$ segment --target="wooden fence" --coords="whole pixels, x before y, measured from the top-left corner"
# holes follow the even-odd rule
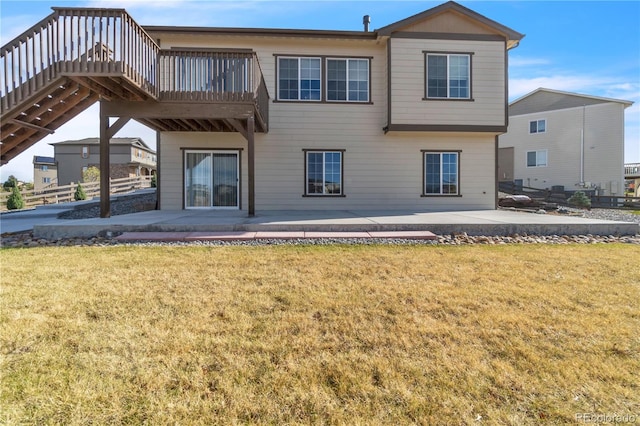
[[[537,199],[562,205],[568,205],[567,200],[577,191],[560,191],[536,188],[517,185],[513,182],[499,182],[499,190],[506,193],[526,195],[533,199]],[[598,208],[632,208],[636,209],[640,208],[640,197],[622,196],[609,196],[595,195],[595,190],[582,190],[591,201],[591,207]]]
[[[77,183],[71,183],[70,185],[51,187],[53,188],[36,191],[20,191],[25,204],[24,208],[31,208],[39,205],[71,202],[75,201],[74,196],[77,187]],[[139,189],[151,187],[151,176],[140,176],[115,179],[110,179],[110,190],[111,194],[130,192]],[[87,183],[81,183],[88,200],[94,198],[99,198],[100,192],[100,186],[99,182],[91,182]],[[0,195],[0,210],[7,210],[7,199],[11,193],[3,191]]]

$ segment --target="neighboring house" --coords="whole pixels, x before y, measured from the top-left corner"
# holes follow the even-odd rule
[[[511,103],[509,107],[509,132],[499,137],[499,181],[514,181],[517,184],[536,188],[561,189],[568,191],[585,190],[599,195],[624,196],[624,112],[633,102],[540,88]]]
[[[39,156],[33,156],[34,172],[34,191],[39,191],[57,185],[57,163],[53,157]]]
[[[628,190],[632,193],[632,196],[636,197],[640,197],[640,163],[629,163],[625,165],[625,178]]]
[[[150,148],[141,138],[112,138],[110,142],[110,177],[113,179],[138,176],[146,176],[155,174],[157,167],[156,152]],[[58,179],[59,185],[67,185],[73,182],[81,182],[84,171],[89,167],[94,166],[100,169],[100,153],[99,138],[88,138],[79,140],[70,140],[53,143],[55,160],[58,164]]]
[[[31,101],[22,109],[10,103],[8,117],[32,117],[45,96],[83,107],[100,98],[100,147],[95,144],[95,153],[116,148],[107,142],[130,119],[136,120],[157,131],[159,205],[161,209],[241,209],[252,215],[257,210],[291,209],[328,210],[365,209],[459,210],[496,209],[498,136],[507,130],[508,85],[507,78],[508,51],[517,46],[524,35],[454,2],[449,2],[370,32],[366,16],[363,31],[207,27],[139,26],[121,9],[57,9],[38,26],[59,35],[65,29],[84,28],[92,42],[47,58],[58,67],[49,74],[65,84],[42,86],[42,99]],[[15,155],[47,130],[44,122],[33,122],[24,130],[13,130],[3,162]],[[25,55],[31,55],[29,47],[19,36],[9,46]],[[66,119],[78,112],[57,112],[57,102],[48,116]],[[101,216],[109,216],[109,196],[101,196]],[[88,145],[89,164],[95,164],[93,145]],[[80,145],[67,154],[81,159]],[[9,125],[18,127],[22,121],[15,119]],[[102,195],[108,195],[108,186],[102,185]],[[95,47],[106,54],[95,57]],[[77,180],[77,175],[63,180]]]

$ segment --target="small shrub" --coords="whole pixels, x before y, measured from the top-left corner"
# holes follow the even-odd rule
[[[151,176],[150,185],[152,188],[156,188],[157,186],[157,181],[156,176],[155,174]]]
[[[86,200],[86,194],[83,188],[79,182],[74,193],[74,200],[77,201]]]
[[[589,197],[582,191],[577,191],[566,201],[571,205],[583,208],[590,208],[591,206],[591,201]]]
[[[6,201],[7,207],[10,210],[20,209],[24,208],[24,201],[20,192],[17,186],[13,186],[10,194]]]

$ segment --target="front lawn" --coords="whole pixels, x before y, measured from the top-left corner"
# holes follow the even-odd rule
[[[640,413],[640,275],[638,246],[616,244],[600,245],[526,245],[450,247],[418,246],[139,247],[135,246],[1,249],[0,373],[0,424],[53,424],[311,424],[504,424],[575,423],[577,413],[632,415]]]

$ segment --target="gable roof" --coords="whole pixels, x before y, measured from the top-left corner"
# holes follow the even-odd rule
[[[575,93],[543,88],[539,88],[521,97],[509,104],[509,116],[514,116],[533,113],[586,106],[605,103],[621,103],[626,108],[632,105],[632,101],[609,98]]]
[[[253,28],[209,27],[154,26],[145,24],[143,28],[147,33],[163,34],[201,34],[247,36],[288,37],[296,37],[342,39],[376,40],[380,37],[387,36],[411,25],[428,19],[445,12],[451,11],[477,21],[494,32],[503,36],[507,39],[507,45],[509,49],[515,47],[524,35],[515,31],[453,1],[450,1],[374,31],[355,31],[299,29]]]
[[[151,152],[155,152],[140,138],[136,137],[125,137],[121,138],[114,138],[110,139],[110,145],[130,145],[145,149]],[[95,138],[86,138],[78,140],[69,140],[52,143],[49,145],[99,145],[101,139],[93,137]]]
[[[440,5],[402,20],[396,22],[376,30],[379,36],[387,36],[419,22],[424,21],[446,12],[450,12],[457,13],[479,22],[505,37],[511,43],[507,45],[510,48],[517,46],[518,42],[524,37],[524,35],[512,29],[486,17],[453,1],[449,1]]]

